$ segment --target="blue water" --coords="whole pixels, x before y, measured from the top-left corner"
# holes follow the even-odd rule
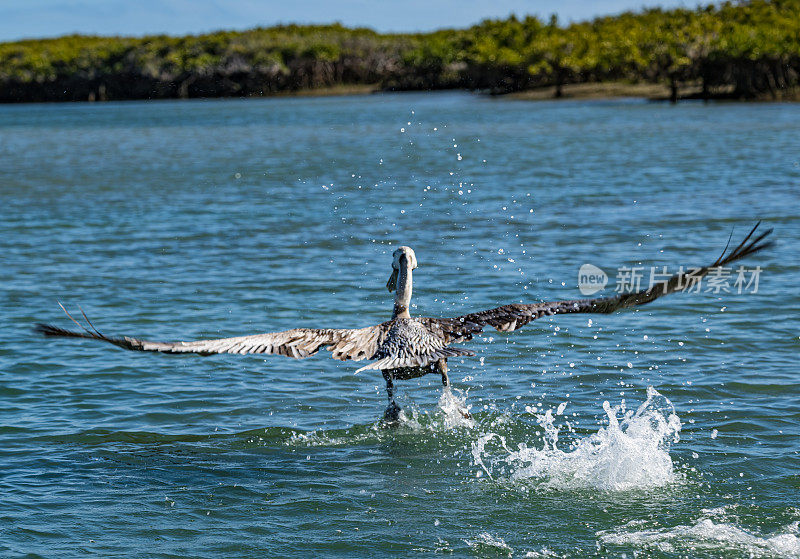
[[[0,557],[329,557],[528,556],[799,557],[800,547],[800,371],[798,367],[800,292],[800,104],[654,104],[643,102],[523,102],[447,93],[327,98],[0,106],[0,221],[3,324],[0,347]],[[238,335],[296,327],[360,327],[386,320],[392,309],[386,287],[392,252],[400,243],[414,247],[418,258],[412,313],[446,317],[510,302],[578,298],[577,268],[591,262],[614,276],[618,266],[692,266],[713,262],[732,233],[741,238],[758,218],[775,229],[776,246],[743,264],[762,267],[758,292],[675,294],[634,312],[543,318],[510,335],[488,332],[467,344],[479,356],[450,362],[455,395],[441,400],[440,379],[430,376],[398,384],[407,421],[397,429],[380,428],[385,398],[382,378],[321,355],[301,362],[274,356],[172,356],[132,353],[89,341],[40,339],[30,329],[37,320],[70,326],[56,302],[84,310],[102,332],[169,340]],[[471,408],[473,422],[459,421],[453,403]]]

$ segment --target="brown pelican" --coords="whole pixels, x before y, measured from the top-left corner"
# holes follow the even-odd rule
[[[716,267],[722,267],[770,246],[772,242],[761,242],[771,233],[772,229],[754,236],[760,221],[736,248],[726,255],[728,245],[713,264],[676,274],[662,284],[643,290],[606,297],[525,304],[510,304],[453,318],[411,317],[409,311],[412,293],[412,272],[418,266],[415,252],[405,245],[393,252],[392,271],[386,287],[395,293],[394,307],[391,319],[380,324],[358,329],[323,329],[299,328],[278,332],[219,339],[184,342],[158,342],[129,337],[109,337],[99,332],[84,314],[86,325],[80,324],[64,309],[67,314],[83,331],[71,331],[39,323],[36,330],[47,336],[86,338],[107,342],[128,350],[147,351],[175,354],[190,353],[205,355],[225,353],[240,354],[275,354],[301,359],[314,355],[322,348],[328,349],[336,360],[373,361],[359,370],[380,370],[386,382],[389,404],[384,414],[386,421],[398,420],[400,409],[394,398],[394,381],[415,378],[431,373],[438,373],[446,390],[449,385],[447,358],[474,355],[474,351],[452,346],[469,339],[488,325],[502,332],[512,332],[540,317],[571,313],[610,313],[620,309],[646,304],[666,294],[687,289]]]

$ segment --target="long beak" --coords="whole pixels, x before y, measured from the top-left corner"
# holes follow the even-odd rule
[[[386,285],[389,292],[395,291],[398,278],[398,269],[393,269],[390,277]]]

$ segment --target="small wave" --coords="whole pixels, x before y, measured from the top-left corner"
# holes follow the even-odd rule
[[[72,433],[68,433],[38,436],[31,439],[37,441],[61,444],[75,444],[87,446],[125,445],[144,447],[149,446],[191,444],[199,443],[216,444],[229,444],[239,446],[243,444],[258,444],[262,445],[267,442],[285,440],[286,436],[294,432],[292,428],[274,427],[247,430],[240,432],[215,432],[203,434],[183,433],[178,434],[143,431],[117,431],[99,428]]]
[[[354,444],[380,440],[382,436],[380,423],[376,423],[365,426],[353,427],[346,429],[327,430],[297,431],[291,434],[285,441],[286,446],[318,447],[337,446],[344,446]]]
[[[711,520],[708,516],[699,519],[693,524],[660,529],[598,532],[599,541],[606,546],[628,546],[666,553],[691,553],[694,557],[706,554],[710,557],[717,556],[722,551],[732,552],[744,557],[767,557],[796,558],[800,557],[800,541],[797,523],[787,526],[779,533],[767,536],[754,534],[728,522]],[[633,527],[637,523],[630,523],[627,527]]]
[[[552,410],[536,415],[537,421],[544,431],[544,444],[541,449],[528,447],[526,443],[518,443],[518,450],[509,449],[506,438],[494,433],[483,434],[472,446],[473,463],[490,477],[497,471],[512,481],[533,480],[542,485],[560,489],[591,488],[615,491],[659,487],[673,482],[676,476],[669,452],[670,444],[678,441],[681,423],[670,401],[651,387],[647,389],[647,400],[635,411],[625,411],[624,403],[612,408],[607,401],[602,406],[610,423],[591,436],[575,441],[567,451],[558,448],[559,428],[556,424]],[[500,447],[501,455],[492,457],[487,449],[491,442]]]
[[[514,551],[501,537],[494,536],[487,532],[484,532],[477,535],[475,538],[464,541],[472,550],[483,555],[490,553],[497,555],[512,557]]]
[[[541,549],[537,550],[528,551],[524,557],[528,559],[546,559],[551,558],[566,557],[566,555],[561,555],[553,551],[546,547],[542,547]]]
[[[209,440],[220,435],[210,434],[170,434],[142,431],[116,431],[107,429],[98,428],[78,432],[38,436],[31,440],[56,443],[77,444],[90,446],[122,443],[138,445],[153,445],[175,443],[194,443]]]

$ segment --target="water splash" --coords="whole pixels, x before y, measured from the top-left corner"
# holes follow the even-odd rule
[[[602,405],[610,423],[591,436],[578,440],[566,451],[558,448],[560,427],[555,424],[552,409],[535,416],[544,433],[543,448],[530,448],[524,443],[520,443],[517,450],[511,450],[505,438],[494,433],[483,434],[472,446],[473,463],[490,477],[496,472],[512,481],[531,480],[552,488],[594,488],[615,491],[663,486],[675,480],[673,463],[669,453],[670,444],[678,441],[681,423],[668,399],[651,387],[647,391],[647,400],[635,411],[626,411],[623,403],[612,408],[607,401]],[[495,457],[488,455],[487,446],[495,440],[503,453]]]
[[[467,394],[460,390],[446,387],[443,391],[438,403],[439,416],[443,427],[447,429],[461,427],[472,428],[476,425],[468,410],[472,408],[466,404],[466,400]]]

